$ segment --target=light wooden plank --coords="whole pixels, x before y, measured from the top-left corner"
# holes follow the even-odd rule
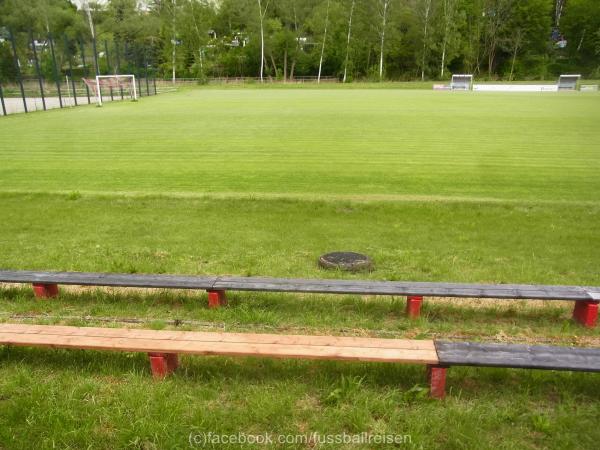
[[[252,356],[284,358],[346,360],[408,363],[437,364],[438,360],[435,350],[415,350],[384,348],[342,347],[330,346],[238,343],[190,341],[186,340],[174,340],[117,338],[90,336],[68,336],[38,333],[32,334],[4,333],[0,331],[0,344],[23,346],[38,346],[56,348],[67,348],[143,352],[160,352],[205,355],[240,356]]]
[[[266,344],[305,345],[348,347],[381,348],[415,350],[434,350],[435,348],[432,340],[414,340],[352,337],[322,336],[290,335],[238,333],[181,331],[116,328],[82,327],[16,324],[0,324],[0,332],[4,333],[25,334],[40,334],[64,336],[76,336],[99,337],[130,339],[187,340],[186,341]]]

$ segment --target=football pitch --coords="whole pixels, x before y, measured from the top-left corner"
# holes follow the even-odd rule
[[[193,88],[128,102],[0,117],[0,268],[146,273],[218,274],[395,280],[600,285],[600,95],[596,93],[474,93],[395,89],[293,88]],[[148,374],[146,356],[77,351],[0,348],[0,447],[27,448],[34,442],[40,447],[143,448],[189,447],[191,438],[204,430],[298,435],[308,430],[322,434],[351,433],[409,434],[415,448],[590,448],[600,439],[596,422],[600,414],[600,381],[596,374],[466,368],[453,368],[449,375],[450,396],[443,402],[428,400],[420,367],[375,364],[185,357],[182,371],[163,383],[154,383]],[[215,330],[419,338],[444,337],[506,342],[600,346],[598,329],[583,329],[570,321],[571,303],[426,300],[422,317],[412,322],[404,316],[404,299],[343,296],[233,293],[228,308],[207,310],[202,293],[69,289],[55,301],[39,302],[28,289],[0,287],[0,321],[99,326],[110,320],[138,320],[129,326]],[[338,250],[358,251],[374,258],[374,272],[356,275],[322,271],[315,262],[321,253]]]
[[[597,175],[600,164],[600,99],[596,93],[524,94],[498,94],[366,89],[204,89],[116,104],[106,105],[104,109],[90,107],[5,118],[0,126],[3,143],[0,185],[1,191],[180,194],[186,196],[208,194],[315,197],[322,196],[353,199],[426,200],[462,199],[466,200],[597,201],[600,181]]]

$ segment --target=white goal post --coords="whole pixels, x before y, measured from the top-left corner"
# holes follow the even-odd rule
[[[558,87],[558,90],[576,90],[581,78],[581,74],[561,74],[557,83]]]
[[[102,107],[102,89],[103,87],[111,89],[113,88],[117,88],[121,90],[121,92],[126,91],[133,101],[137,101],[138,97],[135,75],[128,74],[124,75],[97,75],[94,80],[86,79],[82,79],[94,92],[97,99],[97,105]]]
[[[452,77],[450,87],[451,90],[472,90],[473,82],[473,74],[453,74]]]

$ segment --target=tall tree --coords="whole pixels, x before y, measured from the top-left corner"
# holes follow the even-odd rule
[[[352,28],[352,24],[353,16],[355,5],[356,0],[351,0],[350,10],[349,14],[347,31],[346,50],[344,65],[343,79],[342,81],[344,84],[347,80],[347,72],[349,57],[350,45]]]
[[[379,33],[380,35],[380,45],[379,72],[379,76],[380,82],[383,78],[384,60],[385,38],[387,22],[390,4],[390,0],[378,0],[380,19],[381,17],[381,24]]]
[[[596,0],[569,0],[564,9],[561,21],[561,30],[568,41],[566,53],[568,55],[570,64],[578,69],[583,71],[587,70],[597,76],[600,76],[600,62],[596,52],[597,38],[597,34],[600,30],[600,1]]]
[[[510,12],[514,5],[515,0],[487,0],[484,11],[485,23],[485,48],[488,64],[488,76],[493,77],[497,52],[503,39],[503,34],[506,32],[508,19]]]
[[[264,21],[268,8],[270,0],[267,1],[263,10],[262,4],[262,0],[257,0],[259,9],[260,27],[261,52],[260,77],[261,82],[263,82],[263,70],[266,63],[265,54],[265,48],[264,27]]]
[[[177,34],[177,0],[171,0],[171,10],[170,8],[171,16],[172,32],[171,36],[172,52],[172,81],[174,85],[176,81],[176,51],[178,43]]]
[[[542,55],[546,52],[548,44],[548,37],[551,32],[551,5],[545,0],[522,0],[513,4],[508,14],[504,30],[503,45],[504,49],[510,54],[510,67],[508,79],[512,81],[514,77],[517,60],[520,54],[524,51],[537,54]]]
[[[322,67],[325,48],[326,43],[327,39],[327,33],[329,22],[329,16],[330,0],[326,0],[326,7],[325,22],[320,56],[319,61],[318,75],[317,79],[317,83],[320,83],[321,77]]]
[[[442,32],[441,41],[440,72],[440,78],[443,79],[445,74],[446,66],[449,56],[453,56],[455,50],[458,46],[460,42],[460,35],[458,32],[459,27],[463,19],[461,13],[458,9],[458,0],[441,0],[442,4],[441,13],[441,28]]]
[[[420,15],[422,23],[422,34],[421,65],[421,81],[425,81],[425,68],[427,55],[430,44],[429,40],[430,36],[430,22],[432,14],[432,0],[423,0],[421,7]]]

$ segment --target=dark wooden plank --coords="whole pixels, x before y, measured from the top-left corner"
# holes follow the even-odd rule
[[[600,287],[588,287],[586,288],[585,288],[588,293],[593,300],[597,300],[600,301]]]
[[[251,277],[219,277],[214,286],[214,289],[283,292],[328,293],[337,294],[384,295],[416,295],[434,297],[498,298],[511,299],[581,300],[590,300],[591,298],[586,289],[576,286],[508,285],[474,284],[419,282],[401,282],[344,280],[294,279]]]
[[[581,371],[600,372],[600,349],[594,348],[563,347],[555,346],[535,346],[511,344],[492,344],[465,342],[455,342],[435,341],[436,348],[441,365],[456,365],[502,367]]]
[[[490,298],[513,299],[574,300],[588,300],[600,298],[600,288],[591,287],[565,286],[447,283],[362,280],[302,279],[254,277],[223,277],[201,276],[135,274],[90,273],[74,272],[9,271],[0,271],[0,282],[27,283],[47,283],[101,286],[195,289],[212,289],[250,291],[323,293],[338,294],[420,296],[438,297]]]
[[[27,271],[0,271],[0,282],[21,283],[49,283],[69,285],[96,286],[133,287],[192,289],[211,289],[217,277],[138,274],[85,273],[81,272],[49,272]]]

